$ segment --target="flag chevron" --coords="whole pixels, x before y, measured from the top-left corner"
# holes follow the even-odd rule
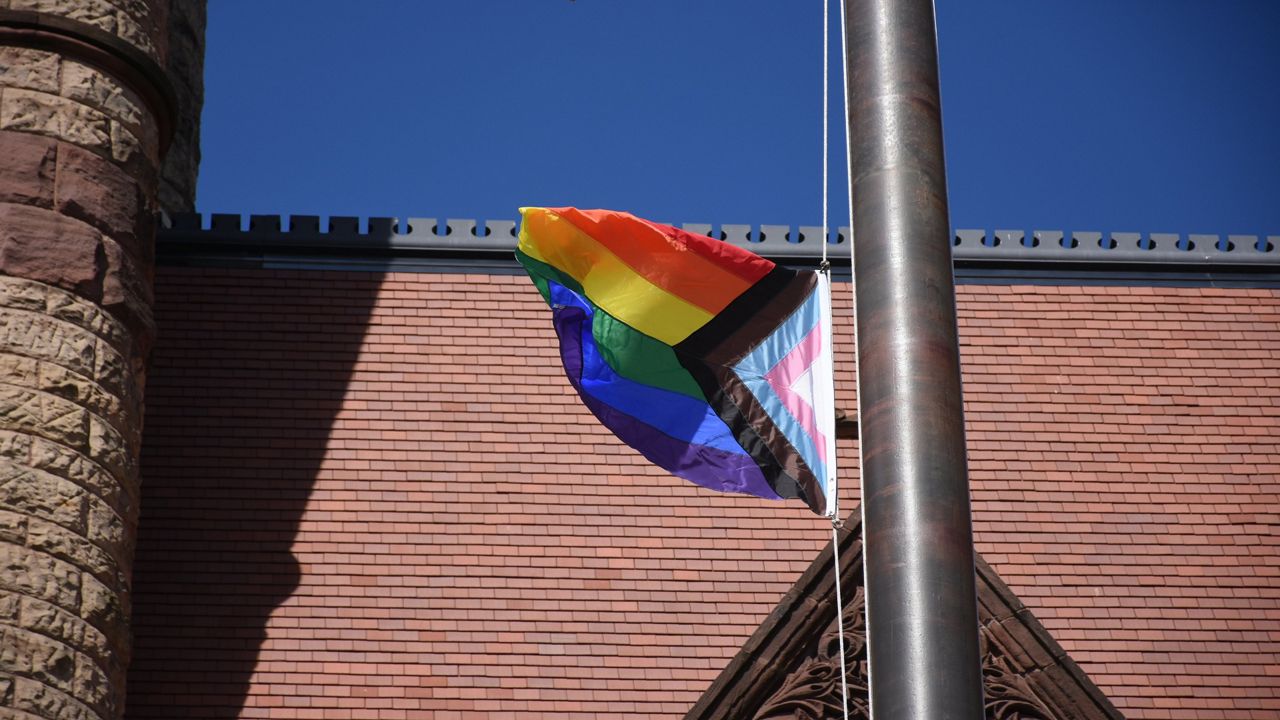
[[[668,471],[704,487],[774,499],[800,496],[818,514],[827,514],[834,506],[835,461],[828,286],[825,276],[784,268],[738,247],[614,211],[524,208],[517,256],[550,307],[566,375],[590,411],[619,438]]]

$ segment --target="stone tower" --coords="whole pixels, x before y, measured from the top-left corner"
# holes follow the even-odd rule
[[[158,209],[189,209],[193,203],[202,87],[203,0],[0,0],[0,717],[104,720],[122,715],[130,650],[130,575],[139,508],[139,457],[146,358],[154,337],[151,280]]]

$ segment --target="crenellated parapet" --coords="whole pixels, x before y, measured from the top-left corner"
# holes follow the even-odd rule
[[[956,258],[985,258],[1024,261],[1082,262],[1087,263],[1112,262],[1195,265],[1280,265],[1280,236],[1157,233],[1077,231],[1068,233],[1058,230],[1039,230],[1029,233],[1019,230],[958,230],[954,232],[953,253]]]
[[[160,230],[158,250],[162,261],[181,263],[222,262],[367,268],[387,266],[405,268],[447,265],[460,261],[513,265],[511,253],[517,241],[516,221],[440,218],[338,217],[213,214],[177,214]],[[953,233],[953,257],[958,274],[1017,273],[1034,276],[1067,273],[1077,279],[1083,274],[1146,273],[1164,275],[1217,273],[1259,282],[1272,282],[1280,271],[1280,235],[1228,235],[1041,230],[958,230]],[[792,264],[814,264],[822,257],[822,229],[812,226],[685,223],[684,230],[721,239],[775,260]],[[847,226],[829,232],[827,249],[830,260],[838,268],[848,266]]]

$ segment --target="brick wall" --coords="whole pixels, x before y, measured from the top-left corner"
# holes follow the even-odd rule
[[[968,286],[961,289],[961,316],[977,548],[1120,709],[1130,718],[1264,718],[1280,714],[1280,535],[1280,293],[1270,290]]]
[[[558,366],[547,313],[527,279],[508,275],[388,274],[161,268],[157,289],[160,336],[149,383],[142,519],[135,582],[136,654],[130,677],[129,717],[358,718],[681,718],[822,546],[830,530],[800,505],[718,495],[662,475],[602,431],[573,395]],[[1131,718],[1253,718],[1279,711],[1280,592],[1276,580],[1277,473],[1280,469],[1280,293],[1270,290],[962,286],[959,291],[978,548],[1119,707]],[[841,404],[852,407],[848,285],[839,285],[836,300]]]

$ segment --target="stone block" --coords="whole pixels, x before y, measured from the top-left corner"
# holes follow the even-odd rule
[[[48,93],[57,93],[59,88],[60,56],[54,53],[28,48],[7,46],[0,48],[0,87],[36,90]]]
[[[111,679],[93,659],[77,654],[75,672],[71,687],[75,697],[102,713],[104,717],[119,717],[114,704],[118,695]],[[118,681],[123,684],[123,673],[119,673]]]
[[[27,516],[6,510],[0,510],[0,542],[6,542],[17,545],[25,545],[28,522]]]
[[[176,134],[165,158],[164,179],[159,195],[161,206],[170,213],[192,211],[195,193],[197,171],[200,158],[199,143],[199,121],[203,98],[203,67],[206,8],[202,2],[178,2],[170,5],[167,63],[167,73],[174,82],[179,108]]]
[[[138,256],[119,243],[108,237],[104,237],[103,247],[106,257],[107,274],[104,280],[104,293],[102,304],[110,310],[111,306],[118,303],[137,304],[140,312],[149,317],[154,298],[152,280],[153,268],[141,266]]]
[[[119,9],[105,0],[9,0],[9,7],[16,10],[28,10],[44,13],[82,22],[114,35],[116,31],[116,18]]]
[[[53,395],[64,398],[85,408],[95,415],[115,424],[122,433],[130,433],[135,431],[133,419],[124,417],[120,398],[104,391],[98,383],[55,364],[27,359],[23,361],[35,364],[38,374],[35,384],[31,386]],[[14,356],[0,356],[0,367],[3,367],[5,358]]]
[[[115,318],[101,309],[95,302],[84,299],[71,292],[47,284],[18,277],[0,275],[0,308],[10,308],[38,313],[68,323],[96,335],[122,351],[127,351],[129,347],[129,334]]]
[[[40,436],[61,443],[80,448],[90,439],[90,416],[83,408],[51,395],[32,389],[0,385],[0,429],[12,430]]]
[[[50,521],[67,529],[80,533],[88,533],[86,494],[84,490],[71,482],[45,472],[17,464],[7,459],[0,459],[0,505],[10,511]]]
[[[105,422],[93,416],[85,416],[85,424],[87,444],[77,446],[87,449],[90,459],[107,469],[121,483],[136,483],[137,473],[136,457],[138,449],[133,442],[126,438]]]
[[[73,402],[111,423],[118,424],[117,429],[126,435],[136,431],[128,425],[133,421],[123,414],[120,399],[106,392],[95,382],[55,364],[33,358],[12,354],[0,353],[0,382],[39,390]]]
[[[136,178],[144,195],[153,198],[158,182],[159,146],[155,134],[151,132],[141,138],[119,122],[111,121],[109,127],[111,142],[111,159],[132,176]]]
[[[81,599],[80,614],[86,621],[107,633],[110,639],[112,630],[128,632],[126,620],[128,616],[127,595],[122,594],[119,589],[108,586],[89,576],[81,576]],[[116,647],[122,650],[127,646],[127,642]]]
[[[90,375],[100,383],[105,391],[123,399],[127,398],[131,390],[130,384],[133,372],[130,357],[111,344],[103,341],[98,341],[95,345],[93,358],[94,362]]]
[[[157,0],[109,0],[121,10],[140,22],[146,21],[146,19],[164,11],[163,7],[157,7]]]
[[[182,212],[192,212],[200,160],[199,137],[198,125],[194,120],[184,117],[179,119],[175,135],[165,156],[163,170],[163,179],[159,196],[160,206],[169,213]]]
[[[56,525],[36,519],[32,519],[27,531],[27,546],[70,563],[83,571],[90,573],[105,584],[115,587],[119,582],[119,569],[114,559],[87,538],[68,531]],[[90,530],[92,534],[93,523],[91,510]]]
[[[112,121],[109,126],[111,149],[111,158],[116,162],[127,169],[134,170],[144,162],[145,156],[143,147],[137,136],[120,123]]]
[[[3,202],[0,206],[0,272],[65,288],[91,299],[101,299],[105,259],[101,233],[89,225],[46,209]]]
[[[45,312],[47,291],[54,289],[44,284],[23,279],[0,275],[0,307],[39,312]]]
[[[0,458],[7,460],[14,464],[26,466],[29,462],[31,445],[33,438],[26,434],[0,430]]]
[[[2,353],[0,357],[0,383],[26,387],[39,388],[40,365],[41,361],[36,359],[9,353]]]
[[[125,40],[158,61],[163,55],[163,39],[158,37],[157,24],[164,12],[156,3],[134,0],[9,0],[11,8],[41,12],[83,22]]]
[[[138,349],[137,357],[145,357],[156,332],[152,308],[153,293],[149,267],[145,271],[137,267],[133,258],[116,243],[104,237],[103,243],[106,269],[103,279],[102,306],[122,321],[129,330]]]
[[[66,322],[94,334],[119,352],[128,352],[131,341],[130,335],[120,322],[94,302],[80,297],[73,293],[49,286],[41,286],[45,291],[45,314],[52,318]],[[0,286],[4,279],[0,277]]]
[[[160,207],[169,214],[191,212],[194,206],[187,199],[193,195],[182,182],[180,176],[182,171],[169,169],[170,164],[166,158],[166,166],[157,191],[157,201]]]
[[[0,589],[32,597],[74,611],[82,607],[80,590],[81,574],[76,568],[52,557],[27,548],[4,544],[0,544]],[[95,591],[103,586],[95,580]]]
[[[65,97],[96,108],[112,119],[116,120],[135,130],[150,122],[148,108],[136,93],[110,76],[92,67],[67,59],[63,64],[60,79],[60,94]]]
[[[70,695],[49,687],[37,681],[19,677],[13,678],[12,705],[14,709],[30,713],[42,718],[56,718],[60,720],[102,720],[102,717]]]
[[[121,124],[112,119],[109,128],[111,143],[110,158],[125,171],[136,178],[144,196],[154,196],[157,181],[157,167],[159,167],[160,145],[156,142],[147,142],[147,137],[140,138]]]
[[[10,592],[0,591],[0,623],[12,625],[19,625],[20,621],[21,603],[29,598]]]
[[[107,665],[114,651],[106,636],[100,631],[73,613],[38,599],[27,597],[13,596],[17,603],[19,616],[22,627],[48,636],[75,648]]]
[[[30,440],[26,451],[29,457],[28,463],[32,469],[39,470],[69,481],[91,493],[126,517],[136,517],[137,503],[136,482],[125,486],[105,469],[80,452],[43,439],[21,435],[17,437]],[[5,435],[0,432],[0,452],[4,447]]]
[[[67,692],[74,692],[78,654],[61,642],[24,629],[11,626],[0,626],[0,670],[28,677]]]
[[[71,145],[63,145],[58,152],[56,194],[56,210],[93,226],[123,246],[136,257],[145,257],[146,253],[139,247],[138,228],[143,204],[136,181],[113,163],[93,153]],[[153,238],[145,238],[149,245]]]
[[[123,12],[117,16],[117,33],[121,38],[140,49],[154,59],[159,60],[163,57],[162,49],[166,43],[164,37],[160,34],[154,13],[146,12],[131,13]],[[127,0],[120,0],[119,5],[138,5]]]
[[[31,663],[19,635],[23,631],[13,626],[0,626],[0,671],[29,676],[31,669]]]
[[[132,545],[136,532],[132,524],[127,522],[107,504],[95,498],[89,498],[87,510],[88,530],[87,536],[93,543],[106,547],[118,548],[122,546]],[[115,578],[109,575],[104,575],[104,582],[115,584]]]
[[[53,208],[54,186],[56,159],[56,140],[22,132],[0,131],[0,157],[5,159],[0,165],[0,202],[33,205],[44,208]]]
[[[0,97],[0,129],[23,131],[54,137],[105,154],[112,153],[111,132],[111,120],[99,111],[88,106],[52,94],[16,89],[6,89]]]
[[[95,377],[94,371],[100,365],[96,350],[107,345],[96,336],[67,323],[63,323],[41,314],[0,308],[0,351],[33,357],[50,362],[87,377]]]

